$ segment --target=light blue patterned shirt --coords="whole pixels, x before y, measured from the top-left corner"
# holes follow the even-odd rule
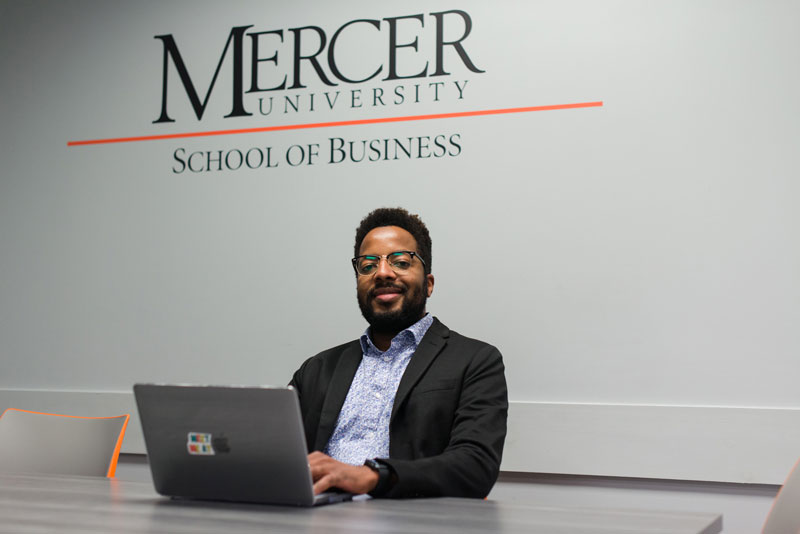
[[[406,368],[424,335],[433,322],[433,316],[427,314],[413,325],[399,333],[393,338],[389,349],[383,352],[375,347],[368,335],[369,329],[360,337],[363,356],[337,420],[335,428],[324,452],[336,460],[353,465],[362,465],[367,458],[389,458],[389,422],[397,389]]]

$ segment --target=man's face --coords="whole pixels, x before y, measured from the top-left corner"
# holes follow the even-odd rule
[[[432,274],[425,275],[423,265],[419,258],[413,258],[411,269],[398,274],[382,259],[374,275],[357,275],[357,299],[363,316],[372,327],[379,331],[398,332],[413,324],[424,315],[426,300],[432,293],[434,281]],[[383,256],[399,251],[410,251],[417,252],[417,242],[407,230],[394,226],[376,227],[367,234],[362,242],[359,255]]]

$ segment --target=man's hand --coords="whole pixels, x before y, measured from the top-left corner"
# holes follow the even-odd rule
[[[378,474],[367,466],[354,466],[340,462],[318,451],[314,451],[308,455],[308,459],[314,484],[313,488],[315,495],[334,487],[338,488],[344,491],[356,494],[366,493],[374,489],[378,482]]]

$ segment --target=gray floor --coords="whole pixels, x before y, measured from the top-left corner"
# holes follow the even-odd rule
[[[654,480],[522,473],[503,473],[488,498],[504,502],[534,503],[538,505],[567,506],[653,510],[711,512],[723,514],[723,534],[754,534],[760,531],[771,504],[778,490],[779,486],[712,483],[684,481]],[[116,477],[124,480],[151,481],[145,455],[121,455]]]

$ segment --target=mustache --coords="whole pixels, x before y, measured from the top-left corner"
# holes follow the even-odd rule
[[[390,289],[395,290],[400,293],[404,293],[408,290],[405,286],[391,283],[384,283],[386,284],[377,285],[371,289],[368,293],[368,298],[374,298],[379,290],[383,290]]]

